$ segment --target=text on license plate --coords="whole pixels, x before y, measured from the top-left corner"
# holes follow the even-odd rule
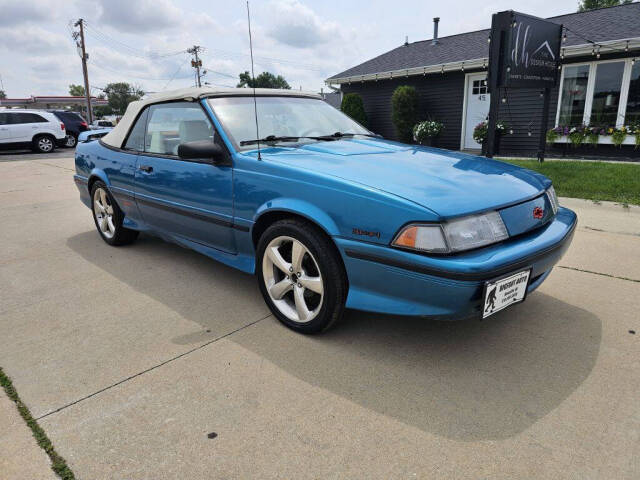
[[[483,310],[483,319],[505,308],[524,299],[526,292],[530,274],[530,270],[525,270],[495,281],[489,281],[485,283]]]

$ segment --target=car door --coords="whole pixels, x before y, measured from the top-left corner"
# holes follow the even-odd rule
[[[12,142],[31,142],[34,134],[32,131],[35,126],[33,122],[32,114],[25,112],[16,112],[10,114],[11,125],[9,126],[11,139]]]
[[[233,212],[232,167],[228,165],[216,165],[194,161],[181,160],[177,155],[178,145],[186,142],[207,140],[222,144],[214,127],[200,104],[195,102],[173,102],[148,106],[148,113],[144,152],[139,155],[135,175],[135,195],[137,204],[145,223],[157,230],[213,247],[228,252],[236,252],[232,228]]]
[[[147,109],[141,113],[128,134],[121,149],[116,150],[106,149],[100,151],[97,155],[97,164],[103,169],[109,180],[111,192],[117,200],[118,204],[125,214],[125,218],[136,223],[143,222],[138,208],[134,199],[134,189],[135,175],[138,155],[144,152],[144,146]]]
[[[11,114],[0,112],[0,143],[9,143],[10,141],[12,131],[10,125],[10,120],[9,115]]]

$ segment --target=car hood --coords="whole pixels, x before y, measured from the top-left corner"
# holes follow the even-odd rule
[[[464,153],[419,146],[410,146],[381,139],[353,139],[313,143],[293,148],[273,147],[262,150],[263,159],[287,164],[293,167],[333,176],[398,196],[428,208],[444,218],[460,216],[487,210],[500,208],[533,198],[543,192],[552,183],[545,176],[510,164]]]

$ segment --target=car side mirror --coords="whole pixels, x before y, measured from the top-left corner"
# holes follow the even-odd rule
[[[209,140],[201,140],[182,143],[178,147],[177,153],[180,158],[186,160],[198,161],[215,164],[219,164],[225,162],[226,156],[224,149],[219,145]]]

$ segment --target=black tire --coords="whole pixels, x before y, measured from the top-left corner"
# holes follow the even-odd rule
[[[78,139],[76,135],[69,133],[66,138],[65,141],[65,148],[75,148],[77,144]]]
[[[325,232],[309,222],[294,218],[279,220],[267,228],[259,239],[256,260],[256,271],[261,292],[267,304],[275,317],[288,327],[300,333],[310,334],[328,330],[342,318],[348,291],[347,276],[341,259],[335,247]],[[323,295],[319,311],[313,319],[306,323],[300,323],[292,320],[282,313],[272,300],[268,292],[265,278],[263,274],[263,261],[267,247],[271,241],[280,237],[290,237],[302,243],[306,249],[310,252],[318,266],[323,286]]]
[[[56,138],[51,135],[42,134],[34,137],[32,141],[32,150],[38,153],[50,153],[54,151],[56,146]]]
[[[126,245],[135,241],[140,232],[123,227],[124,215],[106,185],[101,181],[95,181],[91,188],[92,214],[96,228],[102,239],[108,244],[114,246]],[[107,232],[106,234],[100,227],[95,204],[96,194],[98,190],[104,191],[106,196],[108,205],[112,208],[112,223],[115,228],[115,233]]]

